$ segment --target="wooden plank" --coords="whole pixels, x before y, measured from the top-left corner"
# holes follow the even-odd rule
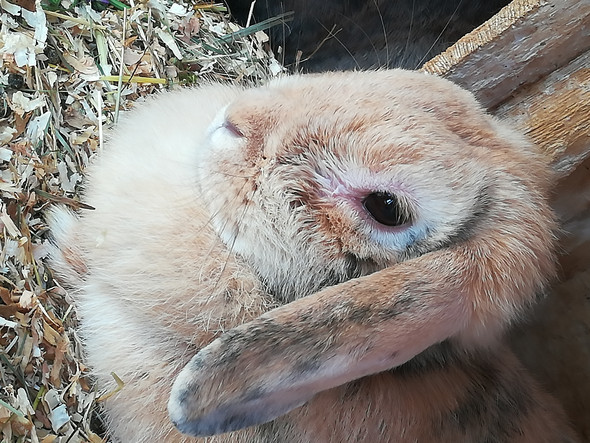
[[[425,64],[422,69],[428,72],[443,76],[472,91],[485,107],[492,108],[502,102],[521,86],[534,82],[590,49],[590,0],[515,0],[488,21],[461,39],[446,51]]]
[[[556,70],[535,84],[520,89],[493,112],[498,116],[509,121],[519,128],[533,140],[550,159],[560,178],[568,175],[590,155],[590,50],[581,55],[570,63]]]

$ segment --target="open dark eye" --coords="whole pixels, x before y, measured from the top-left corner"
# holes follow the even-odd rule
[[[374,192],[365,197],[362,203],[364,207],[377,222],[386,226],[399,226],[409,222],[411,219],[405,207],[401,205],[399,200],[395,195],[384,192]]]

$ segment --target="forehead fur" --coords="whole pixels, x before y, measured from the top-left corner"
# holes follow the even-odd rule
[[[289,77],[240,93],[219,116],[213,127],[212,146],[203,159],[211,172],[200,177],[217,228],[232,251],[253,261],[259,273],[278,289],[292,276],[292,256],[304,257],[305,267],[326,269],[325,281],[363,273],[373,266],[382,267],[469,236],[484,223],[479,220],[497,196],[505,192],[502,187],[508,176],[513,190],[515,182],[534,190],[547,183],[540,161],[526,141],[484,112],[472,95],[444,79],[416,72],[384,71],[335,73]],[[412,224],[402,227],[389,227],[378,224],[364,206],[364,198],[375,192],[393,193],[411,212]],[[299,285],[312,291],[313,281]],[[541,172],[532,176],[527,171],[532,167]],[[252,244],[257,244],[258,253],[252,252]],[[302,275],[314,274],[303,270]]]
[[[435,137],[445,136],[445,130],[460,138],[477,139],[493,136],[495,132],[490,119],[476,102],[472,95],[446,80],[423,73],[395,70],[390,71],[335,73],[288,77],[272,81],[266,86],[248,91],[228,107],[226,117],[252,144],[259,147],[265,145],[265,157],[280,154],[273,150],[273,140],[284,140],[301,135],[313,139],[326,139],[325,135],[357,133],[363,131],[368,138],[371,132],[382,135],[397,129],[408,136],[412,133]]]

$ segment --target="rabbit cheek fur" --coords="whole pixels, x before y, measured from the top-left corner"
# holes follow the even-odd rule
[[[527,308],[553,272],[553,218],[545,201],[550,178],[546,166],[527,142],[484,113],[470,94],[444,80],[423,74],[395,70],[288,77],[251,90],[217,86],[161,97],[130,117],[89,171],[85,200],[97,209],[78,216],[57,208],[50,217],[56,236],[55,267],[74,291],[90,365],[103,389],[113,389],[112,371],[126,382],[123,389],[105,402],[109,430],[116,442],[193,441],[175,431],[166,414],[166,401],[172,419],[184,433],[200,436],[236,431],[212,437],[211,441],[245,442],[462,441],[564,442],[571,435],[558,407],[538,389],[509,352],[496,342],[501,332]],[[396,226],[381,225],[367,210],[363,200],[372,193],[395,195],[401,219]],[[206,106],[196,119],[194,108]]]
[[[363,275],[454,242],[458,233],[469,230],[471,223],[486,206],[486,178],[481,176],[487,149],[474,149],[450,127],[441,127],[440,118],[420,109],[422,104],[408,108],[409,93],[391,92],[384,98],[378,74],[371,84],[358,90],[343,75],[286,78],[265,88],[246,92],[216,117],[200,161],[199,182],[208,184],[203,195],[220,236],[233,251],[251,263],[273,294],[288,302],[324,287]],[[414,222],[401,227],[388,228],[375,222],[362,207],[362,199],[374,191],[394,192],[406,212],[415,216]],[[343,100],[334,99],[334,94],[342,94]],[[445,144],[445,154],[440,152],[440,144]],[[487,131],[493,134],[494,128],[488,125]]]
[[[134,111],[111,136],[106,148],[87,169],[84,198],[95,210],[83,212],[78,216],[59,206],[48,215],[57,248],[53,252],[52,267],[71,294],[77,308],[89,367],[103,394],[112,392],[118,387],[111,373],[115,373],[125,384],[123,389],[103,402],[109,439],[118,442],[182,442],[195,440],[179,433],[169,420],[166,407],[174,377],[198,349],[206,345],[221,331],[256,317],[269,308],[266,304],[270,300],[261,291],[258,279],[251,270],[233,257],[209,224],[210,215],[200,202],[195,177],[195,156],[214,114],[239,93],[239,89],[214,85],[198,90],[167,94]],[[197,99],[209,104],[215,110],[196,119],[192,110]]]

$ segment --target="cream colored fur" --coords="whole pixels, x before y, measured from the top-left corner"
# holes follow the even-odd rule
[[[76,214],[57,207],[49,217],[59,250],[54,253],[53,265],[75,297],[90,366],[99,386],[106,391],[114,388],[113,371],[125,382],[125,388],[105,402],[110,437],[116,442],[195,441],[174,429],[165,408],[182,431],[197,435],[236,431],[210,438],[213,442],[329,442],[380,441],[458,442],[493,441],[532,442],[575,441],[557,405],[538,388],[499,341],[502,331],[528,309],[553,273],[553,218],[545,200],[551,177],[544,162],[525,139],[484,113],[470,94],[446,81],[426,74],[394,70],[287,77],[250,90],[217,85],[160,96],[122,121],[105,150],[88,170],[84,202],[97,209]],[[399,228],[380,225],[363,206],[363,198],[374,191],[394,193],[413,219]]]

